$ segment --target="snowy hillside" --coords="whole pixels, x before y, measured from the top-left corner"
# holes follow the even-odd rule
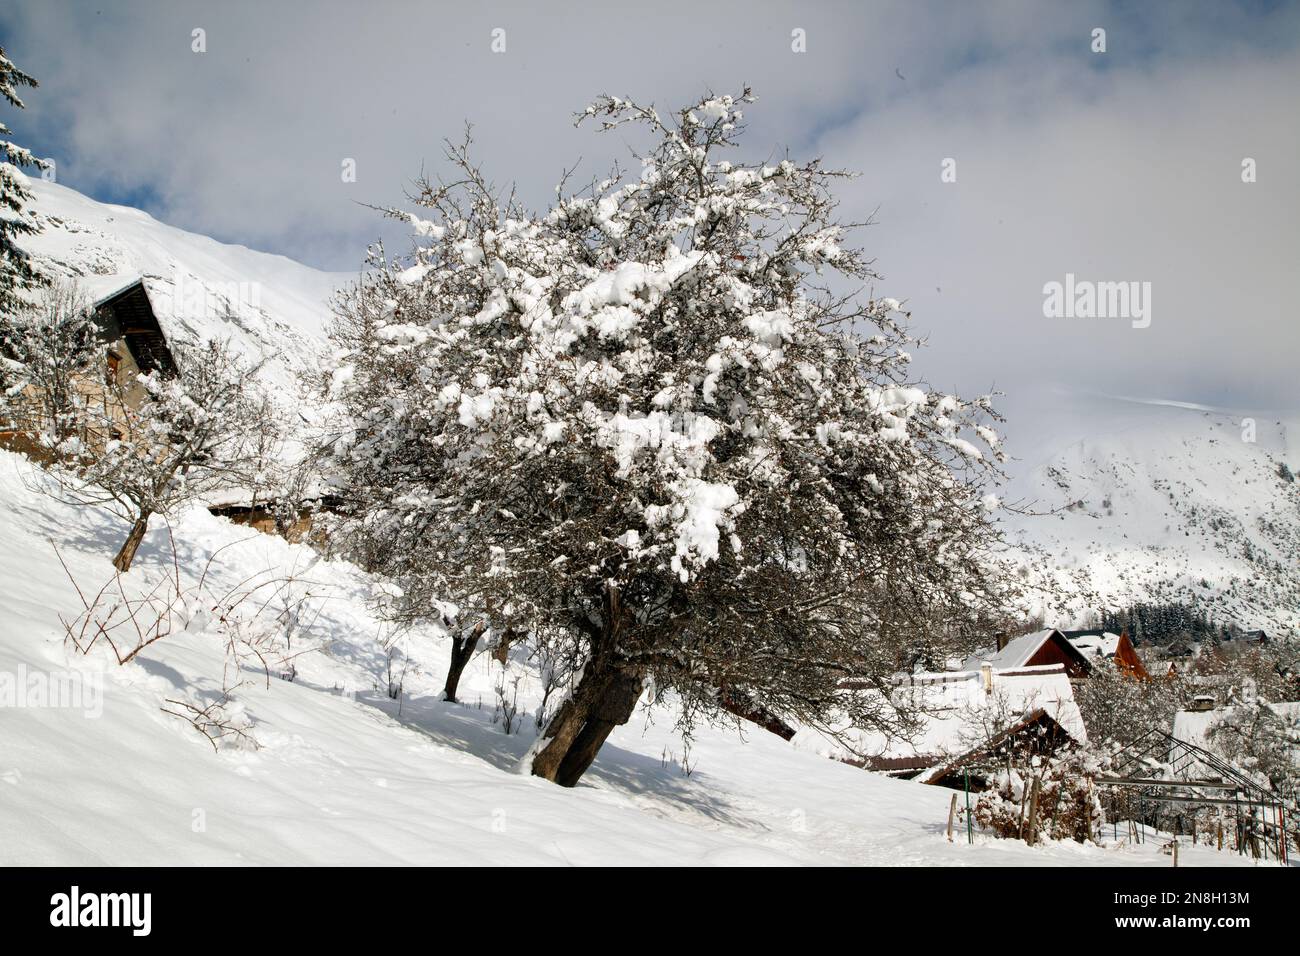
[[[1282,479],[1280,463],[1300,474],[1300,413],[1256,414],[1255,442],[1243,441],[1241,420],[1245,415],[1156,403],[1075,396],[1046,408],[1033,400],[1035,436],[1013,412],[1007,427],[1014,448],[1031,450],[1010,468],[1015,478],[1008,499],[1029,503],[1037,511],[1063,510],[1046,518],[1009,517],[1007,521],[1020,540],[1042,548],[1047,558],[1041,561],[1077,619],[1102,604],[1168,600],[1203,601],[1217,619],[1273,631],[1300,628],[1300,483]],[[286,258],[226,244],[165,225],[136,209],[99,203],[63,186],[34,179],[35,209],[45,230],[24,243],[53,274],[78,278],[92,295],[110,292],[142,276],[168,335],[183,339],[228,338],[248,356],[268,359],[268,376],[283,386],[324,348],[329,296],[352,276],[318,271]]]
[[[112,576],[110,559],[127,530],[104,512],[61,505],[34,490],[42,475],[21,457],[0,451],[0,578],[10,586],[0,612],[0,864],[476,863],[1169,865],[1154,847],[1027,846],[1009,841],[948,842],[943,834],[952,791],[884,778],[797,748],[753,726],[702,727],[688,749],[673,731],[676,713],[670,701],[617,729],[578,788],[569,791],[516,771],[534,737],[543,688],[531,661],[477,655],[461,681],[461,704],[440,701],[449,640],[434,627],[394,636],[372,611],[385,590],[356,568],[193,509],[168,528],[156,520],[130,573],[122,578],[124,600],[181,586],[172,632],[120,666],[104,640],[82,655],[67,641],[64,627]],[[1264,628],[1296,623],[1297,486],[1278,477],[1280,460],[1300,471],[1295,427],[1260,419],[1258,443],[1244,446],[1234,422],[1195,411],[1141,408],[1119,427],[1103,429],[1031,470],[1024,493],[1046,507],[1082,500],[1080,507],[1024,524],[1025,533],[1049,550],[1081,612],[1096,605],[1079,580],[1117,600],[1147,599],[1186,588]],[[37,182],[35,208],[46,230],[26,243],[50,272],[79,279],[97,295],[143,277],[169,336],[228,339],[286,382],[323,347],[328,295],[348,278],[171,228],[136,210],[99,204],[61,186]],[[234,666],[225,651],[230,626],[211,614],[213,596],[257,587],[248,582],[280,581],[245,604],[241,633],[258,641]],[[220,711],[235,734],[215,747],[181,715],[224,701]],[[1233,865],[1242,859],[1199,848],[1186,850],[1182,864]],[[201,574],[208,591],[192,593]]]
[[[33,178],[33,211],[44,229],[20,243],[39,260],[47,274],[76,279],[93,300],[142,277],[167,336],[184,342],[214,338],[231,341],[246,356],[267,360],[269,377],[283,384],[297,370],[309,364],[324,343],[330,295],[353,277],[321,272],[287,258],[222,243],[160,223],[141,210],[96,202],[67,187]]]
[[[276,864],[319,863],[674,864],[1169,865],[1153,843],[1138,847],[1086,847],[1070,842],[1032,849],[1013,841],[946,842],[944,830],[951,791],[884,778],[802,751],[763,731],[704,727],[688,753],[672,731],[672,708],[639,715],[615,732],[580,787],[570,791],[514,771],[532,738],[540,688],[525,661],[503,666],[480,654],[462,681],[463,705],[438,701],[447,643],[433,631],[408,635],[396,659],[406,663],[402,701],[390,700],[382,631],[365,607],[377,592],[353,566],[317,560],[308,549],[232,525],[196,509],[173,528],[187,582],[212,559],[211,577],[219,591],[259,573],[295,574],[298,594],[309,591],[292,636],[294,680],[282,679],[288,666],[272,656],[270,681],[258,665],[244,668],[231,710],[257,742],[214,747],[188,724],[162,709],[217,700],[222,684],[223,646],[211,619],[200,613],[120,667],[102,642],[84,657],[67,645],[59,617],[74,618],[80,602],[59,557],[88,596],[112,575],[108,557],[124,529],[98,511],[70,509],[32,491],[38,475],[23,458],[0,452],[0,580],[20,583],[0,609],[0,677],[10,679],[0,751],[0,864]],[[150,533],[133,570],[122,579],[128,594],[152,587],[170,571],[168,534],[160,525]],[[519,705],[518,728],[507,736],[494,706],[497,684]],[[1182,865],[1237,865],[1244,858],[1189,847]]]
[[[1014,517],[1010,523],[1020,537],[1045,549],[1054,579],[1064,592],[1075,595],[1071,609],[1080,615],[1103,604],[1174,601],[1201,604],[1215,620],[1276,633],[1300,627],[1300,483],[1285,476],[1300,469],[1300,414],[1256,414],[1253,433],[1243,430],[1244,415],[1180,405],[1119,400],[1091,400],[1087,435],[1037,462],[1027,462],[1023,477],[1014,485],[1015,495],[1040,511],[1060,511],[1047,517]]]

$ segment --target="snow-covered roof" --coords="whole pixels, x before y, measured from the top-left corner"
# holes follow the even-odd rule
[[[942,759],[966,753],[982,730],[993,724],[1011,723],[1041,709],[1077,741],[1086,742],[1087,734],[1068,674],[1061,664],[1007,669],[990,669],[988,686],[980,669],[955,672],[918,673],[905,677],[894,692],[897,705],[924,708],[918,732],[906,740],[876,730],[856,729],[847,734],[856,753],[873,757],[896,758],[932,757]],[[802,741],[797,734],[796,745],[827,749],[804,733]]]
[[[143,277],[137,273],[112,273],[104,275],[92,275],[79,278],[77,281],[92,307],[97,307],[143,281]]]
[[[1104,632],[1100,634],[1084,634],[1077,636],[1070,636],[1067,632],[1066,636],[1069,643],[1087,657],[1111,658],[1117,653],[1121,635],[1111,632]]]
[[[1226,718],[1232,712],[1230,708],[1195,711],[1179,710],[1175,715],[1171,734],[1179,740],[1206,748],[1208,741],[1208,732],[1213,725]]]
[[[967,659],[964,666],[965,670],[976,670],[984,663],[989,663],[996,669],[1020,668],[1026,666],[1039,649],[1055,635],[1061,633],[1056,629],[1050,628],[1017,637],[1008,642],[1001,650],[978,652]]]

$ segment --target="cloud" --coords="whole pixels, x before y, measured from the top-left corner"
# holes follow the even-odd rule
[[[934,94],[928,107],[903,102],[863,118],[823,140],[827,155],[859,157],[868,174],[850,186],[852,206],[879,201],[878,226],[867,230],[867,248],[878,249],[883,293],[908,299],[919,326],[934,335],[928,370],[934,382],[972,385],[971,373],[987,375],[986,385],[1066,384],[1119,394],[1186,396],[1214,405],[1279,407],[1300,405],[1294,365],[1300,342],[1294,285],[1300,250],[1300,195],[1290,173],[1300,159],[1300,125],[1292,108],[1300,74],[1296,59],[1238,57],[1207,72],[1182,66],[1115,71],[1084,97],[1059,94],[1070,83],[1068,64],[1043,64],[1029,96],[1021,92],[1019,77],[986,72]],[[1151,283],[1151,326],[1139,329],[1125,319],[1043,317],[1043,286],[1071,274],[1082,280]],[[940,182],[942,159],[955,159],[956,183]],[[1242,161],[1257,162],[1258,181],[1242,182]],[[1002,108],[1011,99],[1021,103],[1014,115]]]

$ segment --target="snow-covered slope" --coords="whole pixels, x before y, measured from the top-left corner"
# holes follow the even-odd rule
[[[33,179],[34,199],[30,206],[44,229],[21,243],[51,275],[79,280],[92,300],[142,277],[168,337],[193,341],[215,338],[229,341],[251,359],[266,359],[268,376],[282,385],[324,346],[329,298],[352,276],[321,272],[282,256],[266,254],[171,227],[134,208],[100,203],[64,186]]]
[[[1042,547],[1059,589],[1074,596],[1071,609],[1079,616],[1102,605],[1170,601],[1199,603],[1217,620],[1278,633],[1300,627],[1300,480],[1287,480],[1283,464],[1292,473],[1300,471],[1300,413],[1259,413],[1251,415],[1170,403],[1094,399],[1089,402],[1088,435],[1066,444],[1045,442],[1052,452],[1027,467],[1013,494],[1051,516],[1007,519],[1021,539]]]
[[[462,683],[463,705],[438,701],[447,647],[438,632],[416,632],[405,638],[399,661],[407,661],[401,705],[381,690],[389,683],[380,627],[366,608],[376,589],[350,565],[318,560],[310,550],[227,523],[196,508],[172,528],[187,582],[208,566],[219,591],[259,572],[295,573],[299,587],[316,595],[296,621],[294,681],[248,667],[235,695],[261,748],[223,746],[218,753],[184,721],[163,712],[169,701],[212,702],[223,683],[221,639],[203,614],[119,667],[102,642],[86,657],[67,647],[59,617],[74,617],[81,602],[60,560],[89,596],[112,575],[109,557],[125,529],[99,511],[71,509],[33,491],[39,475],[23,458],[0,452],[0,676],[0,864],[318,864],[323,863],[668,864],[1169,865],[1154,844],[1093,848],[1066,842],[1031,849],[1015,841],[946,842],[944,830],[951,791],[877,776],[794,748],[763,731],[703,727],[688,753],[671,730],[674,713],[666,708],[617,730],[580,786],[570,791],[515,772],[516,761],[532,741],[539,686],[526,662],[513,660],[505,670],[486,655],[476,657]],[[170,571],[168,531],[154,528],[123,584],[128,594],[150,587]],[[508,736],[494,716],[494,687],[519,678],[520,727]],[[1190,847],[1179,858],[1184,865],[1237,865],[1243,858]],[[76,680],[88,691],[55,707],[39,688]]]

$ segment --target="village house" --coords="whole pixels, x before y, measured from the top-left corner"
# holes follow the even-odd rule
[[[1171,735],[1179,741],[1213,751],[1217,749],[1210,732],[1217,726],[1232,717],[1243,702],[1221,704],[1217,696],[1210,694],[1197,695],[1185,708],[1175,712]],[[1262,705],[1283,720],[1300,728],[1300,702],[1267,702]]]
[[[1058,665],[1062,667],[1070,679],[1085,679],[1093,667],[1087,656],[1068,639],[1064,632],[1053,627],[1008,639],[1005,635],[999,635],[993,648],[975,653],[968,658],[963,666],[964,670],[974,670],[986,662],[996,670],[1003,670]]]
[[[77,278],[76,287],[87,299],[105,351],[102,374],[91,375],[77,386],[88,402],[103,403],[109,434],[76,435],[91,450],[118,435],[111,422],[123,414],[122,408],[139,408],[146,396],[139,376],[154,373],[167,377],[177,374],[177,361],[144,276],[114,274]],[[337,505],[337,500],[318,493],[310,500],[285,509],[268,500],[251,500],[248,491],[233,489],[211,495],[206,503],[211,513],[266,533],[278,533],[293,541],[310,536],[315,513]],[[0,422],[0,446],[24,454],[37,461],[49,462],[51,454],[36,437],[46,424],[34,421]],[[167,307],[184,302],[176,293],[164,295],[162,314],[168,316]]]
[[[156,372],[165,376],[176,374],[176,362],[152,305],[142,276],[111,275],[82,278],[77,283],[79,290],[87,295],[105,352],[103,371],[77,384],[78,390],[88,402],[103,404],[109,434],[76,435],[91,448],[115,436],[111,423],[122,415],[122,406],[138,407],[144,397],[144,389],[139,383],[140,375]],[[49,460],[49,450],[42,447],[36,436],[48,424],[40,421],[9,421],[0,424],[0,446],[24,453],[37,460]]]
[[[915,712],[918,724],[909,732],[864,732],[855,737],[856,763],[880,773],[939,785],[983,787],[988,769],[1034,756],[1048,755],[1072,743],[1087,743],[1087,733],[1074,693],[1074,684],[1087,679],[1099,660],[1113,660],[1121,672],[1137,679],[1147,679],[1147,672],[1126,634],[1103,631],[1070,631],[1048,628],[1012,638],[999,636],[991,647],[971,655],[951,671],[901,675],[893,697],[901,712]]]
[[[143,389],[138,383],[138,376],[156,371],[165,377],[176,374],[176,361],[155,311],[142,277],[107,276],[82,281],[82,285],[94,298],[92,308],[106,346],[105,383],[120,389],[126,403],[137,406],[144,397]]]
[[[1097,630],[1071,630],[1062,632],[1066,639],[1091,662],[1099,660],[1111,660],[1122,673],[1137,679],[1146,680],[1150,677],[1126,630],[1116,633],[1099,629]]]
[[[909,732],[861,732],[854,736],[854,748],[861,756],[851,761],[888,775],[940,785],[983,787],[986,768],[1003,763],[1008,756],[1047,755],[1071,743],[1087,743],[1087,733],[1074,693],[1072,673],[1086,673],[1087,663],[1076,657],[1078,651],[1063,649],[1053,635],[1060,631],[1047,631],[1008,643],[1000,650],[959,671],[911,674],[901,678],[892,699],[902,712],[916,713],[918,725]],[[1040,654],[1045,658],[1059,656],[1066,659],[1035,663]]]

